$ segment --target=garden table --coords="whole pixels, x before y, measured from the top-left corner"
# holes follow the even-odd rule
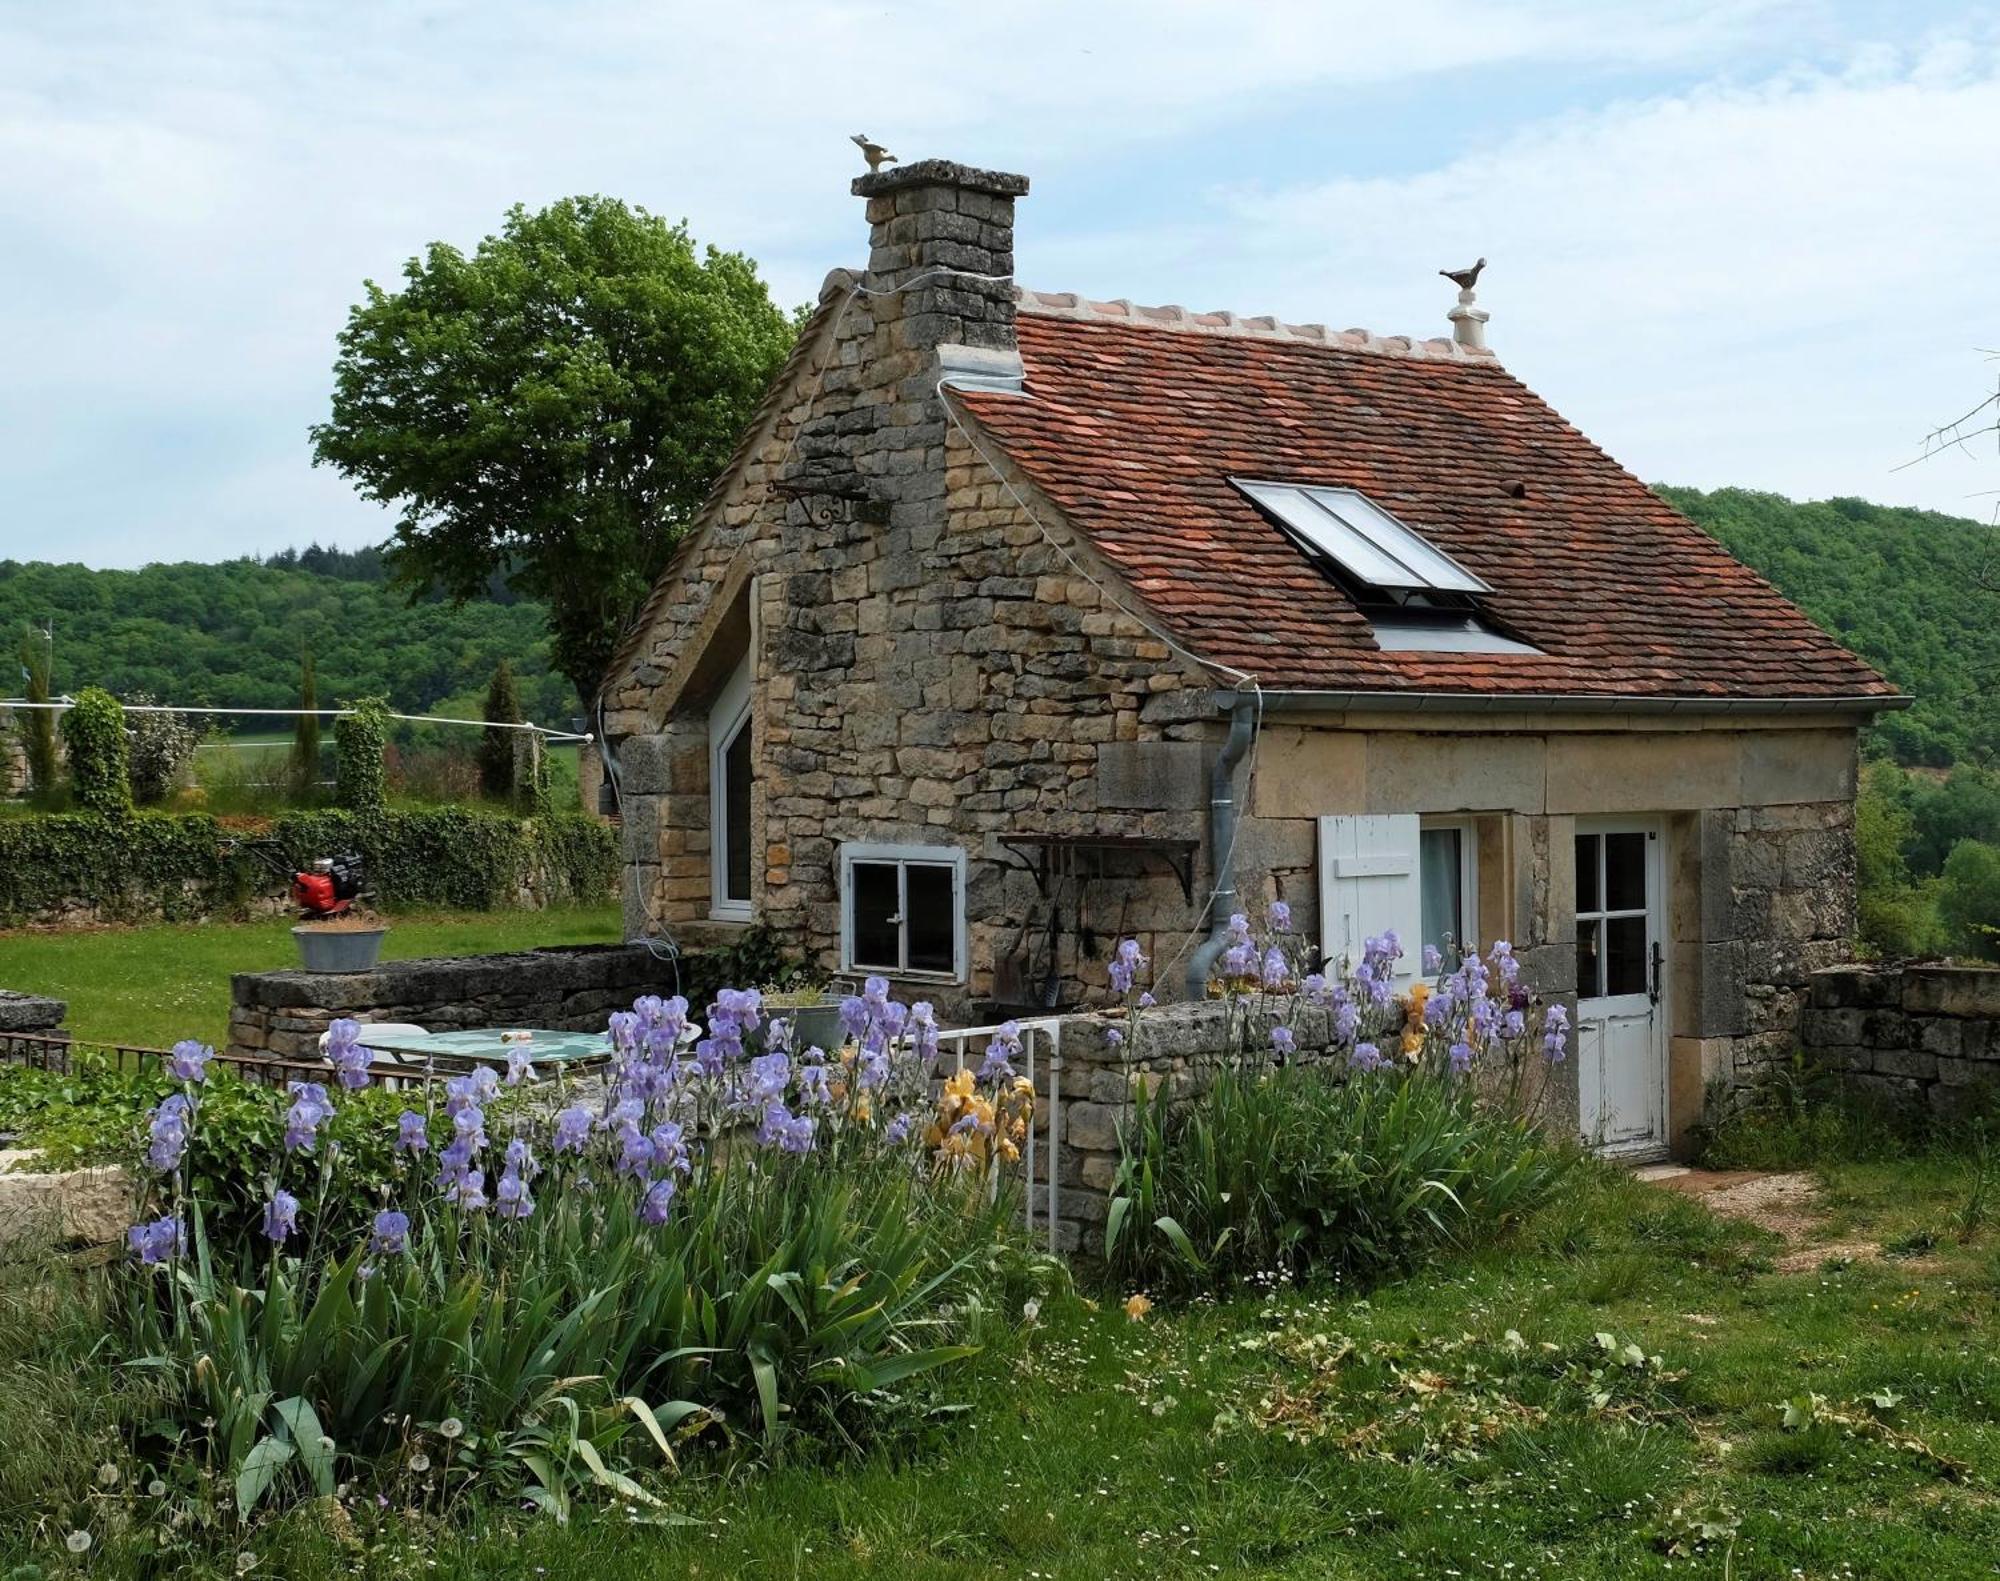
[[[385,1032],[374,1036],[365,1024],[361,1028],[361,1044],[394,1062],[438,1068],[468,1067],[479,1064],[504,1066],[515,1047],[527,1047],[532,1065],[539,1069],[581,1067],[607,1058],[611,1050],[606,1033],[544,1029],[521,1029],[531,1034],[525,1043],[502,1039],[506,1028],[456,1030],[432,1033]]]

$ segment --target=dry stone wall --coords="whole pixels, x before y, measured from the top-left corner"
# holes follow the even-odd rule
[[[1881,966],[1847,965],[1814,973],[1800,1029],[1805,1056],[1818,1067],[1837,1073],[1848,1088],[1898,1105],[1918,1107],[1949,1120],[1990,1110],[2000,1092],[2000,968],[1933,965]]]
[[[350,1017],[367,1022],[409,1022],[433,1031],[516,1026],[564,1030],[601,1030],[611,1010],[626,1008],[641,994],[674,992],[673,968],[644,947],[582,946],[499,955],[398,961],[361,973],[272,972],[234,975],[228,1051],[235,1055],[317,1058],[319,1039],[334,1018]]]

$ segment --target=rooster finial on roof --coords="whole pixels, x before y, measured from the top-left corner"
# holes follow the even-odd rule
[[[1453,326],[1453,338],[1460,347],[1475,351],[1486,351],[1484,327],[1490,316],[1486,311],[1475,306],[1475,285],[1487,262],[1483,255],[1470,267],[1458,270],[1439,270],[1440,275],[1458,285],[1457,302],[1447,315]]]

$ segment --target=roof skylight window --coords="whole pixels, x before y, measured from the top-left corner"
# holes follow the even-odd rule
[[[1353,489],[1231,479],[1232,483],[1283,527],[1308,552],[1330,560],[1358,583],[1392,594],[1423,593],[1485,594],[1492,590],[1483,582],[1361,493]]]

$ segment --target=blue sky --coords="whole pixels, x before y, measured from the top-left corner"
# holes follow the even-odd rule
[[[865,255],[849,132],[865,129],[908,158],[939,154],[1027,172],[1035,186],[1019,211],[1018,272],[1032,286],[1406,333],[1442,333],[1451,290],[1433,271],[1489,256],[1481,297],[1502,360],[1644,478],[1862,496],[1990,516],[2000,475],[1994,446],[1899,471],[1928,429],[1994,388],[2000,339],[2000,213],[1990,178],[2000,135],[2000,28],[1987,5],[1687,0],[1401,0],[1396,4],[1011,1],[1007,6],[587,0],[313,4],[98,0],[62,7],[0,1],[0,556],[120,565],[382,539],[390,520],[309,461],[305,429],[324,413],[334,336],[364,277],[385,280],[431,239],[474,245],[510,204],[598,190],[688,221],[698,237],[757,256],[781,302],[808,300],[827,269]]]

